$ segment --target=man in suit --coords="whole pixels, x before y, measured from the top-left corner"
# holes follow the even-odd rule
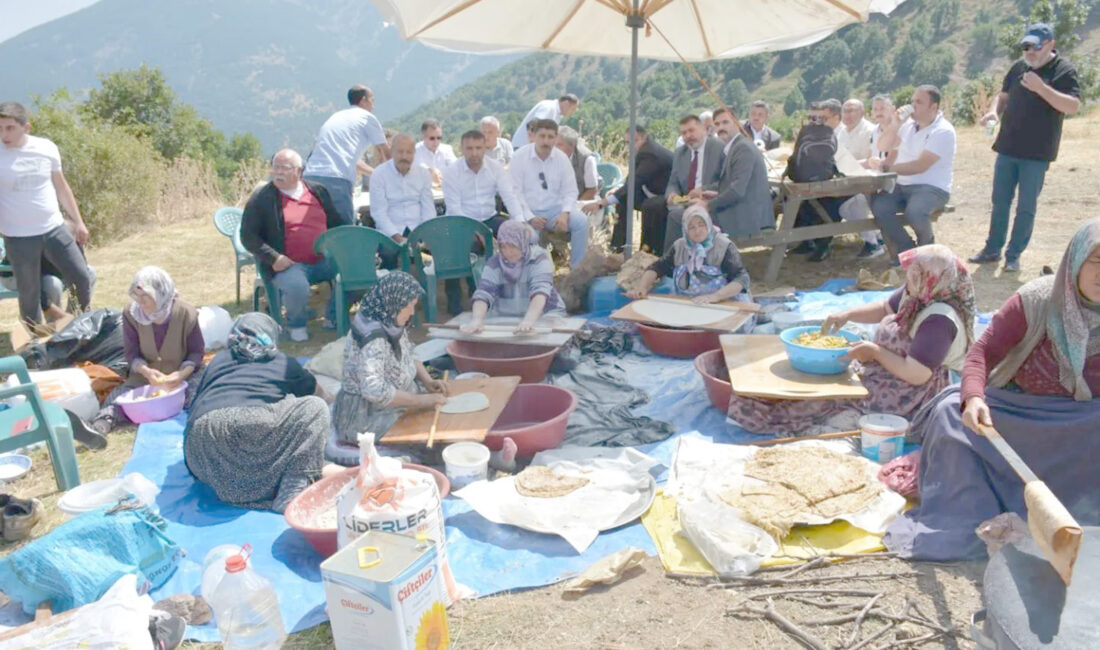
[[[669,248],[675,240],[682,236],[682,215],[687,203],[682,200],[696,188],[717,183],[720,178],[723,160],[723,144],[718,138],[707,135],[706,127],[699,117],[690,115],[681,119],[679,125],[681,137],[684,144],[675,150],[671,174],[665,195],[666,201],[661,207],[666,211],[662,216],[664,234],[662,251],[653,251],[658,255]]]
[[[765,161],[762,152],[744,135],[731,111],[721,107],[713,114],[719,138],[725,143],[724,150],[725,156],[719,182],[689,192],[689,198],[695,199],[700,198],[706,202],[708,210],[721,230],[732,238],[752,236],[764,229],[775,228],[775,220]]]
[[[773,129],[766,124],[770,113],[767,103],[758,99],[751,104],[749,112],[749,119],[742,124],[746,134],[751,135],[752,142],[763,141],[765,150],[771,150],[779,147],[781,143],[781,136]]]
[[[665,193],[672,166],[672,153],[649,137],[645,128],[637,124],[635,128],[636,145],[635,166],[636,178],[634,200],[634,208],[645,212],[657,206],[662,206],[665,201]],[[613,251],[620,251],[625,247],[626,205],[629,178],[616,192],[609,194],[599,201],[587,204],[583,209],[590,215],[610,205],[614,205],[618,216],[612,235],[611,247]],[[663,233],[657,232],[652,223],[648,230],[643,219],[642,246],[653,250],[663,245]]]

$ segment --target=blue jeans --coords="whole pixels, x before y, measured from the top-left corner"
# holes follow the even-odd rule
[[[871,210],[885,238],[891,243],[895,253],[901,252],[915,247],[934,243],[934,236],[931,215],[945,207],[950,195],[941,189],[934,186],[925,184],[903,185],[899,183],[891,193],[880,193],[871,198]],[[910,224],[917,236],[917,242],[913,240],[905,229],[905,223]],[[897,215],[899,209],[904,210],[903,219]]]
[[[576,268],[584,257],[586,252],[588,233],[588,218],[586,214],[580,211],[573,211],[569,213],[570,250],[570,268]],[[547,221],[544,228],[544,232],[556,232],[556,222],[562,216],[558,213],[551,215],[534,215],[538,217],[546,217]]]
[[[353,225],[356,221],[356,213],[354,208],[352,183],[343,178],[307,175],[303,179],[320,184],[328,190],[334,206],[344,225]]]
[[[1018,158],[999,153],[995,161],[992,194],[992,209],[989,233],[983,252],[999,254],[1004,246],[1009,226],[1009,215],[1012,201],[1018,185],[1016,218],[1012,225],[1011,235],[1005,255],[1006,260],[1017,260],[1028,245],[1032,234],[1038,197],[1041,192],[1049,162],[1045,161]]]
[[[281,296],[286,315],[286,328],[305,328],[309,320],[308,307],[311,285],[332,280],[335,276],[335,269],[326,259],[313,264],[295,263],[287,269],[274,275],[272,281]],[[334,295],[330,295],[326,308],[325,317],[334,321],[335,313]]]

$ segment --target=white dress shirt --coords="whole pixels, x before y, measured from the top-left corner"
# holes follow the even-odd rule
[[[443,177],[443,189],[447,215],[466,216],[480,221],[484,221],[496,215],[496,194],[500,195],[509,214],[513,218],[525,220],[523,204],[519,198],[510,175],[501,164],[494,160],[486,157],[477,173],[471,171],[464,157],[460,158],[445,171]]]
[[[420,140],[415,147],[415,151],[414,164],[419,164],[443,172],[456,160],[456,156],[451,146],[441,142],[434,153],[428,149],[424,142]]]
[[[370,198],[370,213],[378,230],[391,237],[403,234],[406,228],[411,230],[421,223],[436,216],[436,212],[432,192],[432,179],[430,171],[426,167],[414,163],[406,176],[399,173],[392,159],[377,167],[372,175],[369,192]]]
[[[854,129],[850,129],[842,123],[836,127],[835,132],[838,146],[847,149],[858,161],[871,157],[871,144],[872,134],[877,127],[865,119],[861,119]]]
[[[544,160],[537,155],[537,146],[529,146],[516,151],[509,170],[525,209],[525,219],[529,220],[534,217],[554,217],[564,212],[575,212],[578,194],[574,170],[568,156],[553,146],[550,155]]]
[[[548,99],[539,102],[530,110],[514,133],[512,140],[513,147],[517,150],[521,147],[529,143],[527,132],[527,126],[529,122],[538,119],[549,119],[560,124],[562,117],[559,101],[556,99]]]

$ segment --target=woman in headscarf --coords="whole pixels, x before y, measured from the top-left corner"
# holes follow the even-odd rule
[[[923,442],[919,472],[920,505],[893,521],[884,540],[889,548],[906,557],[939,560],[982,556],[986,548],[973,531],[983,522],[1005,511],[1026,515],[1022,481],[977,429],[979,424],[993,426],[1083,525],[1100,525],[1100,474],[1095,463],[1100,451],[1100,308],[1100,218],[1087,221],[1074,235],[1055,275],[1038,278],[1021,287],[999,310],[966,357],[961,386],[948,388],[918,414],[911,428],[911,436]]]
[[[358,463],[358,434],[368,432],[381,436],[409,409],[429,409],[442,404],[445,400],[444,383],[431,378],[423,364],[414,358],[406,329],[423,290],[412,275],[395,270],[382,278],[365,295],[354,318],[345,348],[342,386],[333,408],[335,443],[326,449],[326,456],[335,462],[354,465]]]
[[[476,291],[472,297],[472,318],[461,330],[467,333],[476,333],[483,330],[486,316],[521,317],[515,331],[519,333],[531,331],[541,316],[564,316],[564,302],[553,285],[554,266],[547,251],[532,242],[533,232],[524,222],[513,219],[502,223],[497,234],[498,252],[487,261]]]
[[[901,253],[899,260],[906,273],[906,283],[887,299],[829,315],[822,326],[823,331],[831,334],[848,322],[879,323],[873,340],[857,343],[850,348],[847,357],[852,359],[869,396],[860,400],[773,400],[732,396],[728,415],[751,432],[808,435],[827,430],[854,429],[859,416],[868,413],[889,413],[908,418],[949,384],[949,370],[960,370],[972,337],[975,307],[973,282],[965,266],[946,246],[926,245]]]
[[[330,419],[326,396],[313,377],[297,361],[276,349],[280,326],[267,314],[252,312],[237,318],[229,334],[227,349],[218,353],[203,371],[190,410],[188,424],[184,434],[184,450],[187,467],[198,480],[212,487],[222,501],[240,507],[284,511],[291,500],[322,473],[323,452]]]
[[[188,382],[188,397],[192,391],[196,372],[201,365],[205,346],[196,308],[179,297],[172,279],[164,270],[154,266],[146,266],[135,274],[128,292],[131,301],[123,311],[123,335],[124,353],[130,369],[126,382],[107,396],[103,407],[92,422],[92,428],[104,435],[117,425],[130,423],[124,413],[115,403],[117,397],[128,390],[148,384],[170,390],[184,382]]]
[[[694,303],[707,304],[731,299],[740,302],[752,302],[749,276],[741,260],[738,249],[728,236],[715,227],[704,206],[696,204],[686,209],[683,216],[683,237],[675,241],[669,250],[642,275],[640,288],[628,292],[628,297],[635,299],[645,298],[661,277],[671,277],[675,294],[692,297]],[[755,319],[751,319],[739,329],[746,332],[752,328]]]

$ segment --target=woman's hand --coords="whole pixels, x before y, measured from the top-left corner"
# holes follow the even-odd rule
[[[866,364],[869,361],[876,361],[881,350],[878,344],[872,342],[862,341],[853,345],[842,359],[856,360]]]
[[[988,405],[984,399],[974,395],[967,400],[963,410],[962,419],[964,426],[982,436],[979,425],[992,426],[991,414]]]
[[[440,380],[433,379],[429,379],[423,382],[426,390],[430,393],[436,393],[444,395],[444,396],[448,394],[446,383]]]
[[[625,293],[626,297],[635,300],[644,299],[648,295],[648,291],[643,289],[633,289]]]
[[[445,395],[438,393],[419,394],[416,399],[417,404],[420,408],[429,409],[433,409],[441,406],[446,403],[447,399]]]
[[[147,380],[150,385],[161,385],[167,382],[167,376],[158,370],[148,365],[144,365],[139,371]]]
[[[518,323],[514,331],[517,334],[521,334],[530,333],[534,329],[535,325],[535,321],[530,320],[525,318]]]
[[[697,304],[709,304],[720,301],[720,297],[713,293],[709,294],[700,295],[696,296],[691,299],[692,303]]]
[[[848,311],[841,311],[830,315],[825,318],[820,331],[827,334],[833,334],[841,329],[850,319]]]
[[[476,320],[465,324],[460,327],[460,331],[466,334],[476,334],[481,332],[484,328],[484,324],[481,320]]]

